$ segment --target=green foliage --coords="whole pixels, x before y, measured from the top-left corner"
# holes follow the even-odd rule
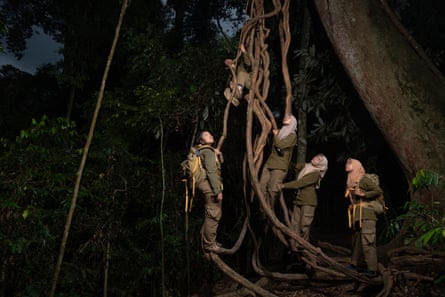
[[[102,289],[105,246],[110,242],[112,251],[110,269],[110,292],[117,292],[125,289],[130,297],[149,285],[154,296],[160,280],[159,213],[161,186],[159,172],[158,150],[145,156],[146,150],[128,145],[126,140],[130,135],[123,133],[124,127],[119,131],[115,122],[102,123],[102,129],[97,131],[89,156],[69,239],[59,291],[62,296],[97,296]],[[46,292],[61,237],[72,192],[72,187],[81,155],[81,147],[84,137],[78,134],[74,123],[62,118],[52,119],[46,116],[33,120],[30,127],[21,131],[14,141],[2,140],[0,180],[0,249],[8,271],[12,271],[5,280],[5,284],[15,284],[10,293],[12,297],[25,294],[38,296]],[[167,187],[165,203],[165,240],[167,284],[172,296],[178,296],[186,276],[181,272],[185,264],[184,250],[182,184],[171,169],[167,174]],[[190,224],[191,246],[192,251],[200,251],[199,232],[201,216],[196,211]],[[193,269],[204,265],[204,257],[196,256],[191,263],[194,276],[201,279],[213,268]],[[182,152],[166,151],[166,168],[176,168],[182,158]],[[153,142],[152,147],[158,147],[159,143]],[[199,200],[194,207],[200,209]],[[39,281],[35,281],[35,275],[39,275]]]
[[[414,201],[410,201],[405,204],[406,213],[397,217],[393,223],[394,224],[400,224],[400,222],[406,220],[411,227],[413,232],[411,235],[406,237],[407,245],[411,240],[416,240],[416,244],[420,247],[445,243],[445,218],[441,212],[434,205],[429,205]]]
[[[59,206],[68,198],[66,194],[70,191],[74,173],[74,166],[79,160],[79,155],[74,152],[79,139],[73,123],[61,118],[52,120],[45,116],[38,120],[33,119],[30,129],[22,130],[13,143],[4,139],[0,161],[1,166],[0,177],[0,205],[0,243],[3,259],[11,259],[5,262],[9,270],[13,270],[22,277],[16,279],[13,273],[6,279],[6,283],[12,282],[17,286],[11,291],[12,295],[24,290],[31,295],[35,295],[36,287],[30,287],[34,274],[39,274],[44,279],[49,279],[49,272],[48,267],[52,266],[51,253],[56,249],[58,236],[61,231],[57,228],[61,223],[66,211]]]
[[[420,169],[416,174],[412,181],[412,185],[417,189],[423,188],[427,188],[433,186],[438,186],[439,182],[442,178],[440,175],[434,172],[423,169]]]
[[[189,44],[184,45],[181,51],[175,54],[167,55],[167,50],[163,47],[162,36],[152,28],[148,27],[142,33],[128,29],[123,36],[125,47],[123,51],[128,52],[130,62],[123,75],[123,85],[108,93],[104,101],[104,112],[109,116],[105,116],[108,126],[115,126],[112,121],[143,134],[148,133],[158,139],[160,134],[159,119],[162,119],[166,135],[172,133],[181,133],[185,139],[191,137],[190,133],[197,121],[200,128],[204,128],[216,131],[221,130],[221,120],[226,101],[218,90],[224,90],[223,83],[229,74],[224,70],[222,62],[226,56],[220,41],[215,41],[213,45],[199,47]],[[127,89],[133,90],[130,94]]]
[[[181,43],[169,34],[172,18],[170,9],[160,9],[161,1],[147,1],[133,0],[128,12],[107,84],[104,100],[80,188],[78,203],[73,220],[57,293],[61,296],[100,296],[102,292],[106,248],[110,243],[109,295],[124,296],[159,296],[161,264],[159,221],[161,193],[159,150],[159,118],[163,121],[165,136],[165,161],[167,189],[165,194],[164,217],[166,285],[171,296],[183,296],[186,282],[183,270],[186,261],[184,245],[183,186],[179,179],[179,164],[187,151],[194,126],[221,132],[221,119],[226,102],[222,95],[228,74],[222,61],[228,57],[227,45],[233,46],[237,41],[201,40],[199,45],[192,42],[199,39],[191,24],[184,24],[184,36],[190,36],[177,51],[167,45]],[[60,242],[89,121],[94,107],[94,101],[116,20],[118,2],[101,1],[65,1],[26,1],[22,2],[4,1],[8,11],[8,25],[13,24],[15,37],[7,40],[17,55],[24,50],[22,41],[32,32],[32,25],[38,25],[63,44],[64,59],[58,67],[43,68],[33,76],[14,69],[2,67],[0,93],[2,100],[0,126],[6,132],[0,140],[0,256],[8,273],[4,283],[10,296],[43,296],[47,292]],[[201,256],[199,231],[202,220],[202,201],[196,200],[189,224],[192,278],[201,280],[191,285],[197,287],[214,278],[216,269]],[[71,90],[75,90],[73,117],[76,123],[55,117],[64,115],[66,102]],[[234,12],[224,8],[228,1],[224,0],[213,6],[212,13],[233,18]],[[191,19],[190,13],[195,5],[186,5],[186,19]],[[55,84],[47,88],[39,87],[54,79]],[[198,9],[194,18],[202,16]]]
[[[313,45],[307,50],[299,50],[295,51],[295,56],[301,60],[303,66],[295,76],[293,80],[294,88],[294,96],[302,99],[294,101],[295,108],[300,108],[308,114],[308,138],[317,143],[321,143],[336,139],[340,139],[344,141],[355,154],[365,151],[365,142],[360,130],[355,122],[351,113],[352,102],[347,93],[336,77],[339,66],[330,52],[326,50],[320,51]]]
[[[417,246],[433,246],[445,244],[445,215],[439,206],[439,202],[432,198],[430,204],[422,203],[414,200],[406,203],[404,207],[406,213],[395,218],[390,224],[391,228],[399,229],[403,221],[407,222],[413,232],[408,234],[406,238],[406,244],[410,243],[414,239]],[[438,186],[443,179],[440,175],[434,172],[422,169],[423,170],[418,171],[412,181],[412,184],[415,190],[418,190]]]

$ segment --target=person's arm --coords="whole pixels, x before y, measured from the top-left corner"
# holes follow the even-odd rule
[[[382,190],[378,185],[368,178],[364,177],[360,180],[359,185],[359,189],[355,190],[355,194],[359,196],[364,197],[367,199],[372,199],[377,197],[383,194]]]
[[[221,180],[217,172],[216,156],[214,151],[209,148],[205,148],[200,151],[202,158],[202,164],[206,171],[208,180],[210,184],[215,195],[218,195],[222,190]]]
[[[274,146],[279,149],[283,149],[295,146],[297,139],[296,135],[295,133],[291,133],[286,137],[282,139],[279,139],[277,134],[274,135]]]
[[[368,200],[369,199],[375,198],[383,194],[383,192],[381,188],[376,184],[370,180],[368,178],[366,181],[365,188],[365,192],[364,190],[365,196]]]
[[[315,171],[308,174],[304,175],[301,179],[292,181],[290,182],[284,183],[282,187],[284,189],[298,189],[306,187],[317,183],[320,177],[320,173],[317,171]]]

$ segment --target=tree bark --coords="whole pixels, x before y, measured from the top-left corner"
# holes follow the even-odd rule
[[[306,162],[307,152],[307,115],[306,111],[302,107],[302,103],[307,97],[307,83],[303,82],[303,84],[299,87],[302,89],[301,94],[301,98],[297,99],[300,101],[298,109],[298,134],[297,157],[297,164],[304,163]],[[300,43],[300,50],[308,50],[309,46],[310,39],[311,21],[311,17],[309,12],[307,0],[303,0],[303,26],[302,35]],[[303,57],[300,57],[298,66],[300,74],[304,72],[304,65],[305,63]]]
[[[408,179],[414,178],[416,171],[423,168],[435,171],[443,175],[445,170],[445,84],[442,76],[437,71],[432,71],[424,57],[420,56],[394,24],[378,0],[364,0],[360,1],[340,0],[333,1],[325,0],[314,0],[321,20],[329,38],[339,58],[367,109],[398,158]],[[439,197],[443,206],[444,196]]]

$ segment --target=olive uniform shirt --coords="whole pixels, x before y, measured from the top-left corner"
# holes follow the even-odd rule
[[[320,174],[317,170],[309,173],[305,175],[300,179],[289,182],[283,184],[283,188],[290,189],[296,189],[298,190],[294,204],[300,206],[304,205],[313,206],[317,206],[316,186],[320,178]]]
[[[384,193],[382,190],[371,178],[365,175],[359,180],[358,185],[359,189],[365,194],[364,198],[356,195],[353,195],[354,202],[359,202],[361,197],[363,202],[369,202],[374,200]],[[367,207],[362,207],[362,219],[372,220],[376,221],[377,217],[373,208]],[[356,216],[355,221],[359,220],[359,216]]]
[[[209,147],[204,148],[200,149],[200,154],[202,161],[202,165],[206,172],[208,182],[209,182],[212,189],[214,195],[219,194],[223,189],[223,184],[222,182],[220,164],[215,153],[214,149]]]
[[[292,156],[293,149],[297,141],[297,137],[295,133],[291,133],[282,139],[278,139],[278,134],[274,136],[274,141],[271,153],[265,165],[265,167],[272,170],[274,169],[278,169],[282,170],[287,171],[289,166],[290,160]],[[279,155],[278,150],[280,150],[282,155]]]

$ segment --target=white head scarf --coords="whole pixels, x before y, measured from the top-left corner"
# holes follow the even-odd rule
[[[286,125],[283,125],[278,134],[278,139],[283,139],[292,133],[296,133],[297,127],[297,122],[296,118],[292,115],[290,117],[290,123]]]
[[[322,179],[326,173],[328,168],[328,161],[325,155],[323,154],[319,154],[315,156],[319,157],[316,161],[312,161],[308,163],[306,163],[304,167],[300,172],[298,175],[297,180],[299,180],[304,176],[315,171],[319,172],[320,173],[320,177],[317,183],[316,188],[317,190],[320,186],[320,184]]]

